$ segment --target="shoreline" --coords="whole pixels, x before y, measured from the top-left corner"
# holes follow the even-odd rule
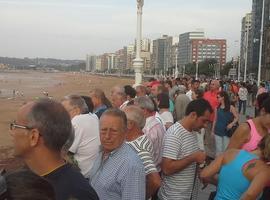
[[[52,98],[59,101],[65,96],[71,94],[88,95],[91,90],[95,88],[102,88],[107,96],[110,97],[110,89],[115,85],[133,84],[133,80],[127,78],[115,77],[108,77],[106,76],[102,77],[97,75],[78,73],[62,73],[60,72],[52,73],[33,71],[21,72],[21,70],[16,72],[1,74],[0,70],[0,90],[2,88],[11,90],[15,88],[23,92],[23,96],[17,96],[13,99],[4,98],[0,98],[0,161],[0,167],[9,163],[14,163],[9,159],[14,159],[12,149],[12,139],[9,133],[9,123],[15,119],[17,111],[24,103],[44,97],[43,91],[47,91]]]

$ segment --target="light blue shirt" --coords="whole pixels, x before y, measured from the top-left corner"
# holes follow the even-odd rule
[[[103,152],[101,150],[95,162],[93,167],[90,172],[90,183],[97,193],[100,199],[101,200],[145,200],[146,195],[145,192],[146,187],[145,182],[145,174],[144,167],[141,160],[136,153],[130,146],[125,143],[123,143],[121,147],[110,153],[108,157],[103,161],[102,156]]]

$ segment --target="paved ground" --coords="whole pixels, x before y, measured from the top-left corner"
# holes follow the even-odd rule
[[[208,198],[211,192],[216,190],[216,187],[212,185],[208,185],[204,190],[200,190],[199,195],[199,196],[198,200],[208,200]],[[254,107],[247,107],[246,114],[247,115],[240,114],[240,122],[242,122],[246,121],[246,116],[249,115],[250,117],[254,117]],[[203,186],[199,187],[202,188],[202,187]]]

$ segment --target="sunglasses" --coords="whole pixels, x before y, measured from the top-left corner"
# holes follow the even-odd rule
[[[0,199],[4,199],[3,200],[7,199],[7,187],[6,180],[4,175],[6,172],[6,171],[2,169],[1,171],[0,169]]]
[[[13,130],[17,128],[29,130],[34,129],[32,127],[20,125],[18,124],[14,121],[11,123],[10,124],[10,130]]]

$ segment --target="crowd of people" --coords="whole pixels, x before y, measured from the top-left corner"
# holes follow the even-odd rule
[[[270,199],[267,187],[270,183],[270,169],[267,164],[270,160],[270,100],[269,89],[262,83],[259,88],[254,83],[239,83],[232,81],[208,80],[197,80],[185,77],[160,80],[152,79],[140,85],[132,86],[128,85],[124,86],[117,85],[111,88],[111,94],[106,96],[103,90],[99,88],[90,91],[88,96],[73,94],[66,96],[59,102],[47,97],[23,105],[18,111],[16,120],[10,124],[10,131],[14,144],[15,156],[19,157],[25,162],[25,167],[15,172],[1,173],[0,178],[0,200],[30,200],[73,200],[143,200],[148,199],[157,200],[200,200],[199,189],[201,185],[213,184],[217,186],[217,190],[209,197],[216,200],[237,200]],[[256,110],[256,116],[247,115],[247,106],[254,106]],[[245,116],[246,121],[240,124],[239,117],[241,113]]]

